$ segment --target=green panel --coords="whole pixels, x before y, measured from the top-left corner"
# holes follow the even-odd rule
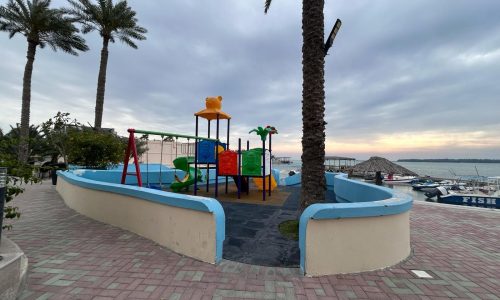
[[[242,151],[242,176],[262,176],[262,148],[256,148],[246,151]]]
[[[194,157],[177,157],[173,162],[174,165],[176,169],[182,170],[187,172],[188,170],[189,164],[194,162]]]

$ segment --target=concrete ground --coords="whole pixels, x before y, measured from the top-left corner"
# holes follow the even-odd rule
[[[265,266],[275,266],[298,267],[300,259],[298,241],[283,237],[279,231],[278,227],[280,223],[289,220],[297,220],[300,215],[299,208],[300,188],[280,188],[280,190],[285,190],[290,194],[282,206],[222,202],[226,217],[226,237],[223,248],[223,258],[234,261]]]
[[[12,203],[21,208],[22,217],[6,235],[18,244],[25,252],[30,261],[27,288],[20,299],[359,299],[500,299],[500,212],[479,208],[467,208],[416,202],[411,212],[411,236],[413,253],[410,258],[396,266],[383,270],[354,274],[311,278],[300,276],[297,268],[264,267],[233,262],[225,260],[220,265],[212,265],[179,255],[146,239],[118,228],[89,219],[66,207],[52,185],[44,184],[31,187]],[[428,279],[419,278],[410,270],[424,270],[433,277]]]
[[[300,255],[298,241],[286,238],[279,232],[278,226],[283,222],[289,220],[297,220],[300,216],[300,187],[279,187],[280,192],[288,194],[285,201],[281,206],[271,205],[264,205],[259,192],[252,191],[253,194],[258,194],[254,201],[260,202],[260,204],[235,203],[230,201],[223,201],[221,202],[225,212],[226,220],[226,240],[224,241],[223,258],[233,261],[263,266],[298,267],[300,260]],[[335,199],[334,191],[327,191],[327,199]]]

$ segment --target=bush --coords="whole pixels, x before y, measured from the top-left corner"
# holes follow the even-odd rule
[[[84,130],[72,131],[68,133],[68,162],[72,164],[83,166],[90,168],[97,168],[102,169],[119,163],[123,161],[126,145],[123,139],[112,133],[95,131],[90,129],[82,129]]]
[[[51,161],[53,164],[57,163],[60,157],[63,159],[64,163],[68,162],[67,156],[68,148],[68,134],[72,131],[79,130],[82,126],[76,119],[72,119],[69,117],[69,113],[58,112],[56,115],[40,125],[41,131],[46,142],[50,145],[52,150],[51,157]]]
[[[30,184],[38,182],[40,180],[33,175],[33,167],[29,165],[23,165],[18,162],[16,157],[0,153],[0,167],[7,167],[7,175],[5,195],[4,220],[20,218],[21,214],[17,206],[11,206],[11,201],[17,196],[24,192],[24,188],[20,185],[30,183]],[[12,229],[12,224],[4,224],[2,229]]]
[[[30,155],[29,163],[33,163],[36,159],[34,158],[43,158],[47,156],[51,156],[54,151],[51,146],[44,137],[41,131],[40,126],[31,125],[29,129],[29,157]],[[10,131],[4,134],[0,129],[0,152],[5,155],[9,155],[13,157],[17,157],[19,149],[19,143],[20,129],[19,124],[16,124],[16,127],[11,126]]]

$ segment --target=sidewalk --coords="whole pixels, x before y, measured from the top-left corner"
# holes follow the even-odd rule
[[[327,276],[316,278],[302,277],[296,268],[261,267],[226,261],[216,266],[194,260],[177,254],[135,234],[87,218],[66,207],[52,185],[45,184],[32,186],[12,203],[21,208],[22,218],[14,224],[14,229],[4,233],[24,250],[29,260],[29,276],[26,290],[20,299],[244,299],[465,299],[500,299],[500,212],[495,211],[416,202],[411,212],[411,234],[413,254],[409,259],[399,265],[389,269],[350,275]],[[420,279],[409,270],[423,270],[431,275],[432,279]]]

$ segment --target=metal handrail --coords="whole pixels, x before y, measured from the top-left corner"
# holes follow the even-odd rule
[[[195,136],[180,134],[164,132],[150,131],[134,129],[128,129],[129,134],[131,132],[143,134],[154,135],[158,135],[164,137],[177,137],[193,139],[200,140],[214,141],[218,142],[220,140],[218,139],[207,138],[203,137]]]

